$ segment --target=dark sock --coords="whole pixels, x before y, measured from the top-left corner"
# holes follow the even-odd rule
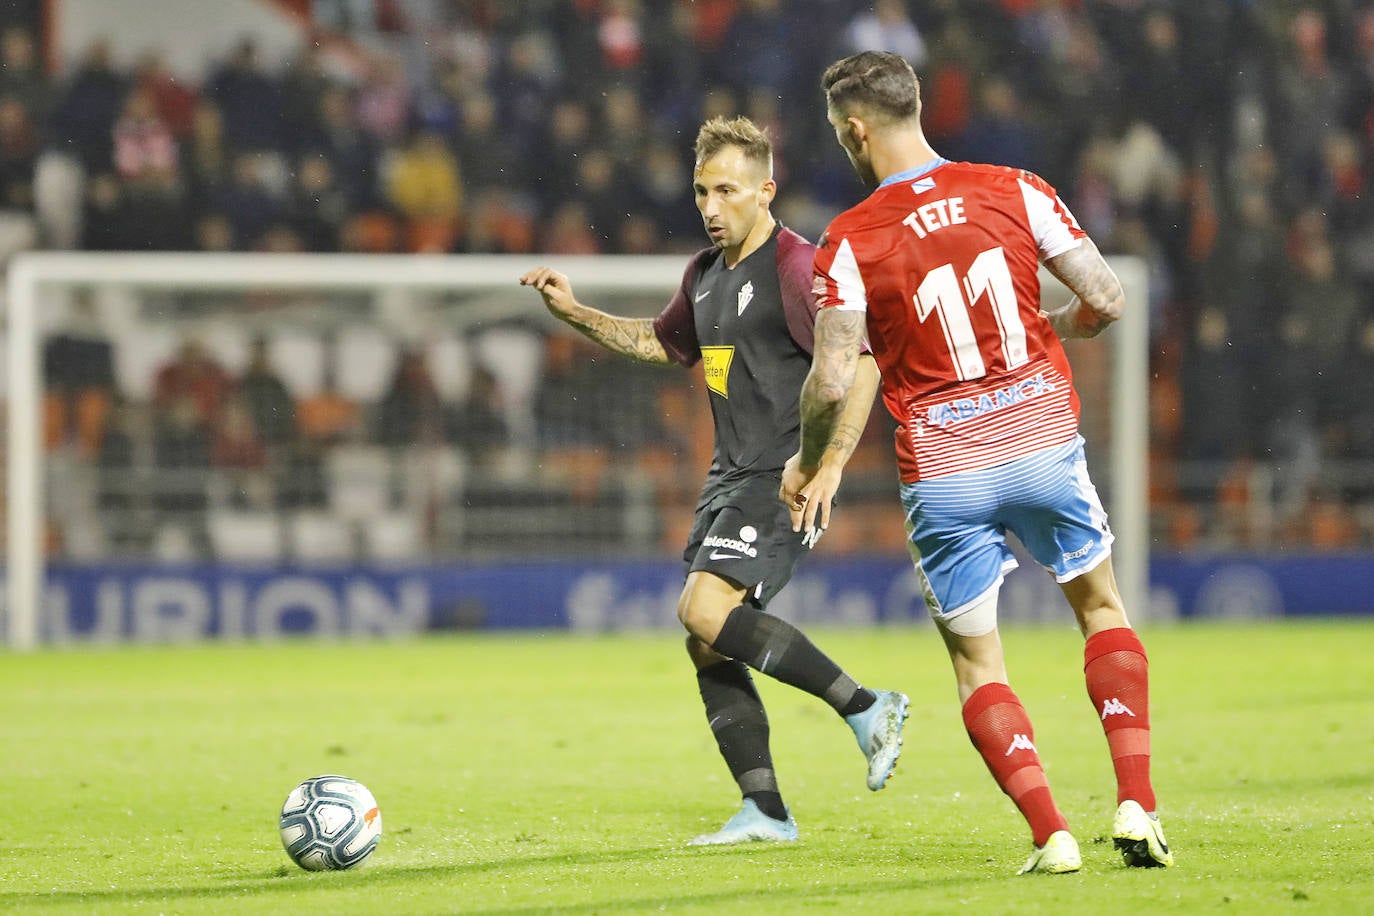
[[[782,619],[741,604],[729,613],[712,647],[716,652],[749,665],[759,671],[822,699],[843,716],[869,708],[876,699],[874,693],[860,686],[819,649],[797,628]]]
[[[777,785],[769,747],[770,730],[764,707],[745,665],[737,661],[729,660],[698,670],[697,680],[709,723],[720,751],[744,798],[752,799],[764,814],[778,820],[785,820],[788,815]]]
[[[841,715],[846,717],[860,713],[870,708],[877,700],[876,694],[870,690],[859,688],[846,706],[838,711]]]

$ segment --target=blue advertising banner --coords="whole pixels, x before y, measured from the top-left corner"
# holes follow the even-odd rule
[[[1280,557],[1249,555],[1231,555],[1201,558],[1179,556],[1151,558],[1151,580],[1154,608],[1158,614],[1215,619],[1238,618],[1243,619],[1285,616],[1357,615],[1374,614],[1374,555],[1359,554]]]
[[[428,630],[566,628],[588,631],[678,627],[675,610],[684,573],[679,561],[554,562],[371,568],[246,568],[205,565],[179,567],[144,565],[52,566],[40,630],[48,642],[188,641],[206,638],[270,639],[293,634],[328,636],[405,636]],[[1151,607],[1138,618],[1259,618],[1289,615],[1374,614],[1374,557],[1320,556],[1275,559],[1245,556],[1207,558],[1155,558],[1151,567]],[[884,558],[811,561],[775,600],[769,609],[793,621],[860,625],[927,621],[919,584],[908,560]],[[1072,622],[1055,582],[1036,568],[1023,568],[1009,575],[998,605],[1003,622]]]
[[[41,632],[52,642],[183,641],[207,637],[268,639],[297,633],[330,636],[400,636],[431,629],[566,627],[588,631],[677,627],[676,606],[683,579],[683,564],[669,560],[614,563],[554,562],[376,568],[263,568],[212,566],[55,566],[50,569]],[[792,619],[861,623],[925,617],[910,563],[874,560],[810,565],[771,606]]]

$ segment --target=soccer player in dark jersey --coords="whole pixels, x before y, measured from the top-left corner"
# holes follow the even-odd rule
[[[1119,317],[1125,296],[1115,275],[1050,185],[1024,169],[944,160],[930,148],[921,128],[919,83],[909,64],[895,53],[863,52],[833,64],[821,79],[836,138],[873,194],[832,221],[817,252],[816,284],[822,310],[817,319],[814,366],[803,387],[801,451],[785,470],[783,500],[793,500],[798,532],[811,527],[839,481],[838,470],[818,467],[866,338],[881,368],[884,400],[899,427],[896,441],[910,549],[926,600],[951,657],[967,732],[1000,787],[1010,796],[1030,826],[1034,848],[1022,872],[1072,873],[1082,865],[1078,845],[1052,797],[1026,710],[1010,687],[997,627],[997,597],[1004,573],[1017,564],[1004,540],[1009,529],[1061,586],[1085,638],[1084,671],[1088,694],[1104,730],[1116,774],[1118,804],[1112,835],[1128,866],[1169,866],[1173,860],[1158,819],[1150,774],[1148,668],[1144,648],[1129,622],[1111,570],[1111,531],[1087,470],[1070,367],[1059,338],[1095,336]],[[1038,267],[1041,262],[1076,295],[1063,306],[1041,313]]]
[[[775,193],[770,140],[750,120],[714,118],[702,125],[695,144],[694,196],[712,245],[693,257],[674,296],[657,319],[616,317],[578,303],[568,278],[546,267],[528,271],[519,281],[539,291],[551,313],[608,349],[647,363],[692,365],[702,360],[714,419],[715,456],[701,493],[684,558],[689,566],[678,606],[710,728],[743,797],[742,807],[719,831],[694,838],[693,845],[796,840],[798,828],[781,796],[771,758],[768,720],[748,669],[753,668],[822,699],[848,722],[868,760],[867,785],[881,790],[896,763],[908,701],[901,692],[868,690],[858,684],[793,625],[764,611],[818,535],[793,533],[787,509],[776,500],[783,466],[799,433],[798,394],[809,367],[816,305],[812,289],[813,246],[775,221],[769,208]],[[872,360],[864,356],[825,460],[843,466],[867,420],[879,380]]]

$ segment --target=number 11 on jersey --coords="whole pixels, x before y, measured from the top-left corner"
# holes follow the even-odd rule
[[[982,251],[974,260],[963,278],[959,277],[952,264],[946,263],[928,272],[913,298],[919,320],[923,322],[933,312],[938,316],[957,376],[961,380],[977,379],[987,374],[969,312],[986,293],[999,329],[1002,354],[1008,371],[1028,361],[1026,330],[1020,316],[1013,283],[1001,246]]]

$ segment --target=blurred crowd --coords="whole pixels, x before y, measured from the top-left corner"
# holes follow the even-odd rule
[[[1028,167],[1052,182],[1103,251],[1148,259],[1152,353],[1152,500],[1163,543],[1351,545],[1374,537],[1374,209],[1366,203],[1374,142],[1374,1],[1359,0],[653,0],[288,0],[314,23],[314,36],[284,68],[268,68],[245,40],[194,85],[170,73],[154,51],[132,67],[116,67],[102,45],[53,73],[44,68],[37,24],[12,23],[0,37],[0,207],[31,218],[37,246],[107,250],[635,253],[692,252],[704,242],[690,192],[691,145],[699,122],[710,115],[745,113],[768,128],[776,147],[779,217],[810,239],[863,193],[833,141],[816,83],[824,63],[860,48],[884,48],[906,55],[923,79],[926,132],[943,156]]]

